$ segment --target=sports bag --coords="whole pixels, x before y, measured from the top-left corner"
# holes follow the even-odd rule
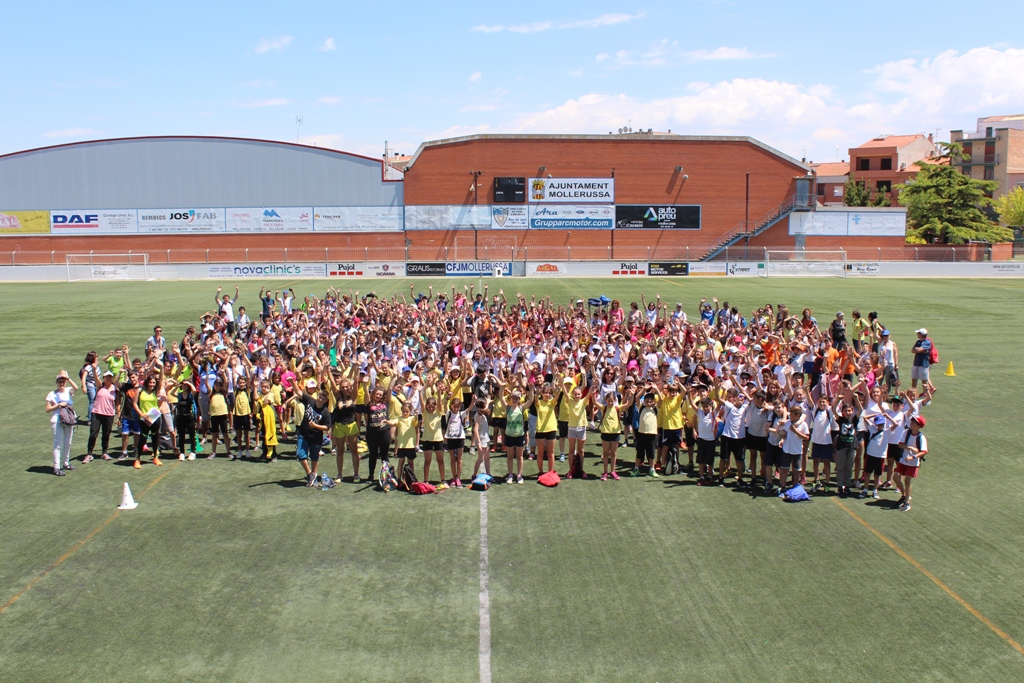
[[[436,493],[436,487],[428,483],[416,481],[411,484],[409,488],[410,493],[419,495]]]
[[[810,496],[802,485],[797,484],[784,493],[784,500],[788,502],[797,502],[810,500]]]
[[[65,405],[58,408],[61,425],[73,426],[78,423],[78,418],[72,406]]]
[[[380,471],[378,477],[378,483],[381,491],[386,493],[398,489],[398,482],[390,465],[386,460],[381,465]]]
[[[553,470],[543,473],[538,479],[538,483],[547,487],[556,487],[560,481],[560,476]]]
[[[933,340],[931,343],[931,348],[929,354],[929,364],[932,365],[939,363],[939,354],[934,342]]]
[[[490,475],[485,473],[482,473],[473,479],[470,485],[470,490],[484,491],[488,490],[494,478]]]
[[[406,463],[403,470],[403,477],[400,483],[400,488],[405,491],[411,491],[411,484],[419,482],[410,463]]]

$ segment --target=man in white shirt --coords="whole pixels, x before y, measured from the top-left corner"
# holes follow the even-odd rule
[[[218,287],[215,296],[215,302],[218,306],[219,312],[223,312],[227,327],[227,333],[233,335],[235,330],[235,320],[233,306],[239,296],[239,287],[236,285],[234,299],[231,299],[229,295],[224,295],[221,297],[222,288]]]

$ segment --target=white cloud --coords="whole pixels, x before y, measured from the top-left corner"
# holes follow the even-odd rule
[[[595,61],[599,63],[604,61],[608,59],[610,54],[606,53],[601,53],[595,56]]]
[[[584,73],[582,69],[577,69],[567,72],[567,76],[568,75],[572,77],[581,77]]]
[[[273,98],[254,100],[250,98],[244,101],[232,101],[230,106],[241,108],[260,108],[286,105],[291,103],[291,100],[286,98]]]
[[[342,98],[338,96],[320,96],[317,101],[324,104],[332,105],[340,103],[342,100]]]
[[[556,22],[550,20],[506,26],[502,25],[488,25],[484,24],[473,27],[472,31],[491,33],[507,30],[511,32],[523,34],[541,32],[549,30],[560,30],[584,28],[589,29],[616,25],[645,17],[646,13],[642,11],[635,14],[615,13],[607,13],[592,18],[574,21],[562,22]]]
[[[279,51],[281,50],[292,42],[293,38],[292,36],[281,36],[273,38],[264,38],[259,42],[254,51],[258,54],[262,54],[274,50]]]
[[[482,78],[482,71],[476,71],[471,74],[467,80],[471,83],[475,83],[479,82]]]
[[[318,49],[323,52],[333,51],[337,49],[333,37],[328,37],[324,42]]]
[[[758,54],[751,52],[746,48],[735,48],[723,46],[710,51],[706,50],[696,50],[687,53],[687,57],[692,61],[738,60],[744,60],[768,57],[773,56],[768,54]]]
[[[81,137],[99,135],[100,132],[92,129],[82,128],[67,128],[69,129],[64,129],[47,132],[42,134],[42,137],[49,138],[62,138]]]

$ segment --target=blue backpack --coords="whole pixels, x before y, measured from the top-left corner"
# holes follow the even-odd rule
[[[484,491],[488,490],[494,478],[490,475],[482,472],[473,479],[470,485],[470,490]]]
[[[784,500],[788,502],[797,502],[810,500],[810,496],[802,485],[797,484],[784,493]]]

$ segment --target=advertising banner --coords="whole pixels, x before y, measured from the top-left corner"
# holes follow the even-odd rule
[[[569,264],[566,262],[558,262],[541,261],[537,262],[528,262],[526,266],[526,276],[549,277],[566,276],[569,272]]]
[[[820,209],[808,212],[796,212],[789,216],[789,235],[825,236],[886,236],[901,237],[906,234],[906,209],[895,209],[878,209],[844,210]]]
[[[483,229],[490,228],[492,224],[491,206],[487,205],[412,205],[405,207],[405,229],[409,230],[420,229]]]
[[[91,275],[93,279],[116,280],[129,280],[129,266],[107,266],[91,266]]]
[[[208,277],[213,278],[326,278],[326,268],[324,264],[285,264],[275,263],[255,264],[245,263],[243,264],[224,264],[212,265],[208,267]]]
[[[691,276],[727,276],[727,263],[690,263],[688,274]]]
[[[225,225],[228,232],[305,232],[313,230],[312,208],[308,207],[260,207],[256,208],[227,208]]]
[[[687,276],[689,272],[689,263],[685,262],[662,262],[658,263],[652,262],[648,264],[648,276]]]
[[[614,203],[614,178],[529,178],[528,183],[528,202],[555,203],[578,203],[583,202],[606,203]]]
[[[491,229],[527,229],[529,225],[528,211],[527,206],[523,205],[515,206],[491,206]]]
[[[848,274],[861,276],[862,275],[869,276],[878,275],[880,272],[880,263],[876,262],[856,262],[852,263],[847,263]]]
[[[336,262],[328,264],[328,276],[333,277],[405,277],[405,263],[381,262],[351,263]]]
[[[727,268],[727,275],[734,277],[754,277],[763,274],[765,266],[763,262],[729,262]]]
[[[189,209],[143,209],[138,211],[138,224],[140,233],[212,233],[225,231],[225,210],[221,208],[205,208]]]
[[[406,274],[411,277],[418,276],[444,276],[446,272],[445,262],[416,262],[416,263],[406,263]]]
[[[701,226],[701,205],[615,205],[615,227],[622,229],[666,229],[699,230]]]
[[[15,235],[48,234],[50,230],[50,215],[48,211],[0,211],[0,235]]]
[[[137,233],[138,227],[136,210],[61,210],[50,212],[50,233],[57,235],[112,235]]]
[[[449,276],[468,276],[472,277],[487,276],[493,276],[495,269],[499,268],[502,276],[511,277],[511,262],[468,261],[466,262],[447,262],[445,265],[445,274]]]
[[[366,207],[313,207],[313,230],[318,231],[349,232],[401,232],[404,227],[404,212],[402,206],[370,206]]]
[[[648,264],[645,262],[619,262],[611,264],[611,275],[615,276],[620,275],[645,275],[646,273]]]
[[[557,229],[561,230],[584,229],[610,229],[614,228],[615,212],[614,206],[608,205],[568,205],[548,206],[529,206],[529,228],[534,229]]]

